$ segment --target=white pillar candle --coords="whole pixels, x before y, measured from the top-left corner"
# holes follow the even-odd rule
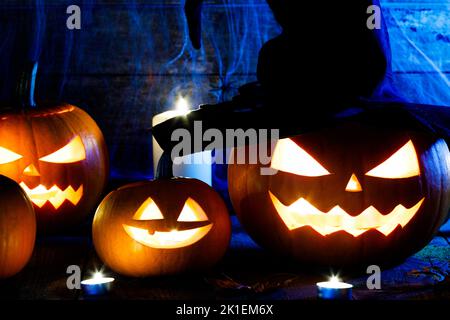
[[[212,155],[212,151],[204,151],[185,156],[181,158],[181,164],[173,164],[173,172],[174,176],[178,176],[185,177],[195,178],[204,182],[211,186],[212,184],[212,167],[211,163]],[[176,159],[180,161],[180,158]]]
[[[184,114],[176,110],[171,110],[155,115],[152,119],[152,127],[154,127],[159,124],[174,117],[179,116]],[[153,157],[153,161],[154,173],[156,173],[156,171],[158,164],[160,158],[161,158],[163,151],[162,149],[154,137],[152,137]]]
[[[173,166],[173,170],[174,176],[178,176],[194,178],[201,180],[210,185],[212,185],[212,180],[211,151],[207,151],[203,152],[197,153],[191,155],[187,155],[182,158],[182,163]],[[170,119],[179,116],[186,115],[189,111],[187,102],[184,98],[180,97],[177,101],[175,110],[171,110],[155,115],[152,119],[152,127]],[[161,158],[163,151],[155,138],[152,138],[153,154],[153,163],[154,173],[156,173],[159,160]]]

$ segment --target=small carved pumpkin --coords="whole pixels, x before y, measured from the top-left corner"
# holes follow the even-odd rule
[[[366,125],[356,121],[340,124],[330,128],[279,140],[272,154],[270,167],[278,172],[274,175],[261,176],[260,164],[238,164],[229,166],[229,189],[233,205],[241,222],[253,238],[263,246],[305,263],[328,266],[347,266],[371,263],[380,264],[397,262],[424,247],[434,235],[446,217],[450,204],[450,157],[448,148],[444,140],[420,131]]]
[[[14,275],[23,269],[31,257],[34,247],[36,231],[36,219],[32,204],[26,194],[17,183],[3,176],[0,176],[0,278],[6,278]]]
[[[150,276],[170,274],[207,269],[219,261],[223,256],[229,244],[231,229],[227,208],[218,194],[206,184],[198,180],[183,178],[172,178],[130,184],[110,193],[102,202],[98,208],[93,221],[93,239],[96,250],[101,259],[110,267],[119,273],[131,276]]]

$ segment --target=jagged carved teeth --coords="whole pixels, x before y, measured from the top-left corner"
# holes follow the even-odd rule
[[[47,201],[51,203],[55,209],[59,208],[65,200],[70,201],[73,205],[77,205],[83,195],[83,184],[75,191],[72,186],[67,187],[65,190],[61,190],[58,186],[54,185],[48,189],[45,186],[41,185],[31,189],[23,182],[21,182],[20,185],[25,191],[33,203],[40,208],[44,206]]]
[[[322,212],[304,198],[300,198],[292,204],[288,206],[283,205],[269,190],[269,194],[273,204],[279,215],[287,227],[291,230],[297,229],[302,227],[309,226],[322,235],[325,236],[335,232],[344,231],[356,237],[371,229],[376,229],[387,237],[399,224],[402,228],[409,223],[421,206],[425,198],[423,198],[416,204],[410,208],[406,208],[402,205],[397,205],[389,214],[385,215],[381,214],[377,209],[371,206],[366,209],[358,216],[351,216],[337,205],[328,212]]]

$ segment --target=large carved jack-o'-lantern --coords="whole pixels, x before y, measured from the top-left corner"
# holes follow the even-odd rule
[[[35,207],[39,229],[43,231],[53,230],[76,224],[89,214],[94,207],[106,183],[108,168],[107,152],[102,133],[92,118],[84,111],[74,106],[67,104],[34,106],[33,95],[34,79],[24,76],[23,82],[19,86],[22,97],[21,106],[14,106],[1,112],[0,117],[0,173],[13,179],[21,185],[33,203]],[[31,74],[37,73],[35,68]]]
[[[337,2],[327,14],[341,16],[342,28],[332,29],[333,19],[324,19],[321,28],[308,29],[309,20],[292,19],[291,14],[307,4],[303,2],[273,0],[268,2],[283,30],[283,34],[263,45],[258,60],[258,82],[239,87],[239,95],[232,100],[215,105],[205,105],[185,116],[173,118],[153,128],[154,137],[165,151],[175,147],[170,135],[177,129],[185,129],[195,135],[197,121],[201,121],[204,132],[210,129],[219,130],[226,135],[228,130],[279,129],[280,135],[291,138],[281,140],[275,149],[271,165],[279,172],[273,176],[261,176],[261,164],[234,164],[229,166],[229,193],[238,216],[245,228],[258,243],[274,251],[310,264],[345,266],[369,263],[395,263],[425,246],[445,219],[449,208],[450,170],[448,146],[440,137],[450,140],[448,127],[449,109],[444,107],[408,104],[402,102],[401,96],[393,85],[389,39],[386,26],[374,31],[367,28],[367,6],[378,5],[380,1]],[[200,0],[188,0],[185,5],[194,47],[200,47]],[[309,1],[308,12],[315,12],[323,4]],[[308,44],[308,50],[297,50],[300,41]],[[336,30],[335,34],[324,39],[321,34],[328,34],[331,29]],[[208,146],[205,142],[196,153]],[[357,119],[356,114],[367,119]]]
[[[233,165],[229,166],[229,189],[233,205],[241,222],[255,240],[267,248],[309,264],[344,266],[372,263],[381,264],[399,261],[425,246],[445,219],[449,209],[450,193],[450,157],[448,148],[444,140],[423,132],[383,128],[349,121],[331,128],[279,140],[273,152],[270,166],[278,172],[271,176],[262,176],[259,164]]]
[[[122,187],[108,195],[102,202],[98,208],[93,221],[93,239],[96,250],[101,259],[110,267],[119,273],[131,276],[152,276],[202,270],[213,266],[224,255],[230,239],[231,227],[226,206],[218,194],[206,184],[198,180],[183,178],[172,178],[136,183]]]

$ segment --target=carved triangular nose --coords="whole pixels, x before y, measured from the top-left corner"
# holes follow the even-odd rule
[[[361,192],[362,190],[361,184],[360,183],[355,174],[352,174],[346,186],[345,190],[348,192]]]
[[[40,176],[40,174],[36,167],[32,164],[31,164],[25,168],[23,172],[24,175],[31,176]]]

